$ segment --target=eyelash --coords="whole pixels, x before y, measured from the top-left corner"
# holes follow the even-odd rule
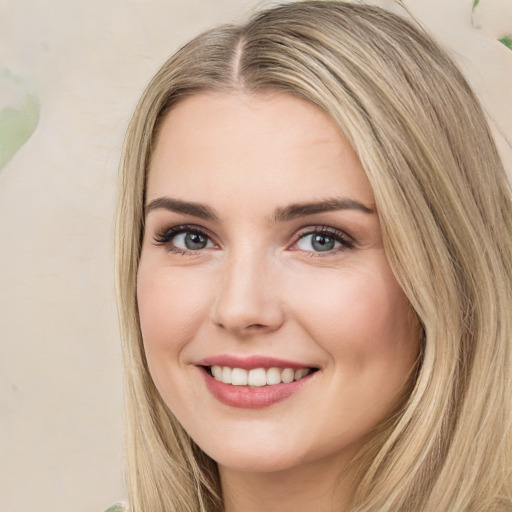
[[[297,245],[300,241],[308,236],[315,235],[322,235],[332,239],[340,244],[340,247],[326,251],[303,251],[310,257],[318,257],[329,256],[341,252],[355,248],[355,243],[354,239],[341,230],[326,226],[316,226],[312,228],[314,229],[308,228],[298,235],[293,245],[293,246]]]
[[[354,239],[341,230],[326,226],[316,226],[307,228],[297,235],[290,247],[294,247],[302,240],[308,236],[317,235],[322,235],[332,239],[340,244],[338,248],[325,251],[309,251],[303,250],[302,252],[306,253],[308,257],[320,257],[327,256],[355,248],[355,243]],[[174,253],[184,255],[197,255],[202,249],[192,250],[185,250],[174,246],[171,242],[178,234],[197,234],[206,238],[214,244],[215,244],[208,232],[198,226],[192,225],[178,225],[162,231],[153,237],[155,246],[166,246],[168,251]],[[301,249],[292,249],[296,251]]]
[[[178,225],[162,231],[154,237],[154,244],[158,246],[167,246],[167,250],[170,252],[183,255],[196,255],[200,250],[185,250],[174,246],[171,242],[173,238],[180,234],[188,233],[189,234],[197,234],[203,236],[212,242],[212,237],[203,229],[197,226],[191,225]]]

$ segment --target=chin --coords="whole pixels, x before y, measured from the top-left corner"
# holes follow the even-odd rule
[[[257,452],[249,450],[245,453],[236,452],[232,453],[226,451],[219,455],[219,457],[214,458],[219,465],[230,470],[242,473],[272,473],[286,471],[302,464],[296,457],[291,457],[281,453],[273,453],[270,451],[264,452],[260,450]]]
[[[304,463],[305,455],[299,447],[288,446],[285,441],[263,436],[252,436],[248,433],[239,441],[232,438],[226,442],[226,435],[216,438],[225,440],[221,445],[209,443],[198,443],[201,449],[221,466],[240,472],[273,472],[284,471]]]

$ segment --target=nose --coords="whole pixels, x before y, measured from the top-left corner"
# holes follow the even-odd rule
[[[246,253],[235,256],[227,261],[224,270],[220,276],[221,284],[212,309],[212,321],[216,326],[229,332],[240,338],[245,338],[256,334],[271,333],[280,328],[284,321],[285,315],[282,301],[280,297],[280,286],[276,268],[263,257]]]

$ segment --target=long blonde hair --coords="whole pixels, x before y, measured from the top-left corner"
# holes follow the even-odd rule
[[[132,512],[219,512],[223,507],[216,464],[197,447],[164,404],[154,386],[144,357],[136,300],[136,276],[144,224],[145,181],[159,125],[171,107],[187,97],[203,90],[261,92],[279,90],[307,99],[328,113],[351,142],[373,187],[388,259],[424,330],[421,364],[405,403],[368,446],[364,469],[351,512],[423,512],[504,511],[512,508],[511,484],[512,254],[512,207],[510,187],[478,101],[450,58],[423,31],[397,16],[374,7],[326,1],[307,1],[283,5],[258,14],[246,24],[212,29],[187,44],[162,67],[142,96],[128,130],[122,162],[117,227],[117,283],[125,362],[128,479]]]

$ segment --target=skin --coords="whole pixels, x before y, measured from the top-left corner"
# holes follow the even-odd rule
[[[165,119],[153,155],[147,188],[148,210],[138,277],[138,303],[144,344],[151,375],[166,404],[198,445],[219,464],[226,512],[341,510],[348,504],[355,482],[349,463],[364,444],[369,433],[392,410],[416,360],[419,348],[417,323],[408,302],[392,272],[385,253],[372,189],[359,161],[343,134],[325,113],[312,104],[286,94],[200,93],[178,104]],[[295,361],[318,369],[300,390],[281,402],[259,409],[236,408],[220,403],[207,389],[199,360],[221,354],[240,356],[260,355]],[[336,198],[359,202],[364,208],[353,206],[301,215],[285,220],[276,218],[276,213],[295,203],[324,202]],[[183,235],[162,237],[162,233],[181,224],[199,227],[208,234],[204,248],[188,250]],[[162,197],[201,204],[215,212],[217,218],[203,219],[196,212],[182,213],[163,207]],[[331,249],[319,252],[310,231],[326,227],[337,232],[320,235]],[[339,241],[332,246],[332,238],[341,235]]]

